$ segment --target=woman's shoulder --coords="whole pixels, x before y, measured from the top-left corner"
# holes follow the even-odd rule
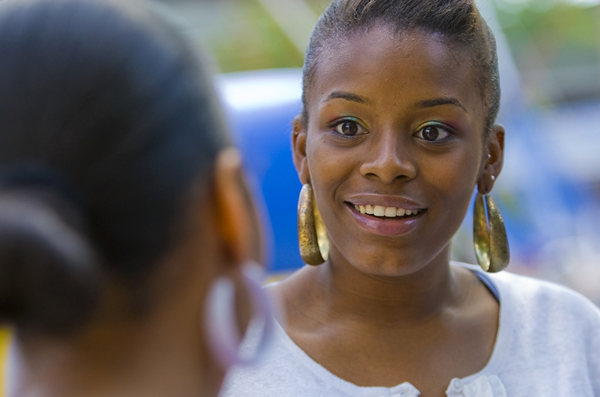
[[[567,287],[553,282],[542,280],[527,276],[515,274],[507,271],[492,274],[484,272],[476,266],[453,261],[453,265],[465,267],[484,275],[497,289],[500,296],[501,304],[507,304],[515,314],[520,314],[524,316],[531,315],[535,317],[555,318],[562,317],[575,320],[580,326],[587,322],[590,326],[594,327],[596,331],[600,331],[600,309],[587,298],[581,294]]]
[[[557,390],[571,390],[570,395],[600,395],[600,379],[597,375],[600,371],[600,357],[597,353],[600,349],[600,310],[588,299],[577,292],[558,284],[508,272],[489,274],[471,265],[456,263],[454,265],[466,267],[485,276],[496,288],[499,294],[500,308],[500,326],[497,338],[498,357],[496,371],[507,387],[532,388],[539,391],[527,395],[548,395]],[[536,375],[527,381],[522,374],[527,372],[536,367]]]

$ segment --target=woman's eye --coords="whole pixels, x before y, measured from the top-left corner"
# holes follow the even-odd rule
[[[351,120],[345,120],[335,125],[333,129],[340,134],[347,136],[353,136],[364,133],[364,130],[362,126],[356,122]]]
[[[420,138],[426,141],[432,142],[444,140],[446,138],[451,135],[446,129],[441,126],[433,125],[427,125],[419,130],[416,135]]]

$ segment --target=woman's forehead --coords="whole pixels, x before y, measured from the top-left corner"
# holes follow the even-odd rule
[[[374,102],[399,101],[413,101],[417,102],[434,97],[455,97],[466,107],[481,107],[482,100],[476,76],[471,67],[472,59],[464,48],[451,44],[438,34],[419,31],[411,31],[399,34],[384,26],[377,26],[343,38],[322,49],[307,98],[309,107],[317,106],[336,92],[352,93]]]

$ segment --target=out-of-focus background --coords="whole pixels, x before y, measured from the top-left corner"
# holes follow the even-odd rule
[[[559,282],[578,290],[600,305],[600,0],[479,0],[479,7],[497,36],[503,95],[500,121],[507,128],[505,168],[493,192],[505,219],[510,241],[512,259],[509,270]],[[215,69],[221,73],[217,79],[217,86],[226,105],[228,121],[245,156],[255,188],[266,196],[263,209],[268,226],[269,253],[268,266],[274,274],[288,272],[302,265],[298,252],[296,236],[296,204],[300,186],[291,161],[290,141],[291,121],[300,109],[300,70],[304,51],[317,18],[328,4],[329,0],[213,0],[175,1],[155,2],[156,8],[174,22],[187,37],[211,52]],[[475,263],[471,239],[471,219],[470,214],[454,242],[453,256],[457,259]]]

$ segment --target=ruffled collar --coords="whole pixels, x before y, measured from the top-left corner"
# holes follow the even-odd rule
[[[470,382],[464,382],[463,380],[456,378],[452,379],[446,393],[447,397],[506,397],[507,395],[505,388],[500,379],[495,375],[487,376],[483,375]]]
[[[482,375],[471,381],[467,382],[457,378],[452,379],[446,393],[446,397],[507,397],[505,387],[497,376],[493,375],[488,376]],[[409,382],[405,382],[397,386],[389,389],[386,393],[377,397],[419,397],[420,391]]]

